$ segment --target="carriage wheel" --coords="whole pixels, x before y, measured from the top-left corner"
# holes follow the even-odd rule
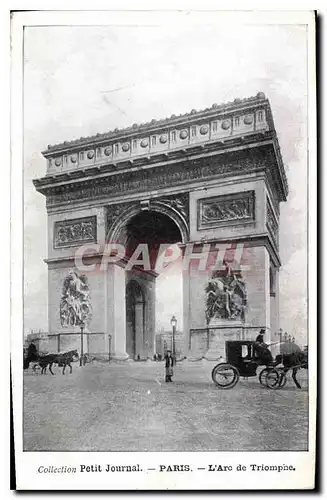
[[[260,373],[259,376],[259,380],[260,384],[266,386],[266,378],[267,374],[269,371],[269,369],[268,368],[264,368]]]
[[[234,387],[237,383],[239,379],[239,373],[237,369],[233,366],[227,363],[220,363],[213,368],[212,373],[212,380],[219,388],[224,389],[229,389]]]
[[[272,389],[276,389],[281,388],[279,384],[281,380],[281,374],[278,370],[271,368],[273,369],[267,369],[267,372],[265,378],[265,384],[268,388]]]
[[[259,380],[260,384],[266,386],[270,388],[277,388],[277,385],[282,381],[278,379],[283,376],[283,372],[270,368],[265,368],[260,372],[259,376]],[[276,375],[277,372],[278,378]]]

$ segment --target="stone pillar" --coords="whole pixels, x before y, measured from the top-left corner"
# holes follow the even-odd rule
[[[107,334],[111,335],[111,347],[112,351],[111,355],[111,359],[119,361],[124,361],[128,359],[128,355],[126,352],[126,312],[125,297],[126,291],[125,274],[125,270],[118,265],[113,264],[108,266],[107,277],[107,302],[106,306],[107,312],[106,316],[107,318],[106,330]]]
[[[265,341],[267,344],[271,344],[271,312],[270,289],[270,278],[269,274],[270,264],[270,259],[268,251],[264,248],[265,252],[264,256],[265,258],[264,274],[265,278],[265,327],[266,325]]]
[[[274,281],[273,286],[270,292],[270,315],[271,331],[271,335],[270,342],[276,342],[278,338],[278,332],[280,327],[279,322],[279,273],[278,269],[274,269]]]
[[[145,344],[144,346],[145,341],[144,334],[145,334],[144,329],[144,304],[141,302],[135,304],[135,341],[136,345],[135,347],[135,351],[136,359],[140,354],[140,358],[143,359],[147,356],[145,352]]]
[[[145,302],[142,310],[143,320],[143,359],[148,359],[146,358],[152,359],[155,351],[155,287],[156,285],[154,277],[150,279],[149,277],[145,280],[143,280],[143,289],[145,297]]]
[[[184,271],[183,274],[183,289],[182,287],[183,293],[183,328],[184,332],[183,336],[182,355],[189,357],[191,352],[190,324],[190,280],[188,271]]]

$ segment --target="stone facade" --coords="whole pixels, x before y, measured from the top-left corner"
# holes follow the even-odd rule
[[[52,146],[42,153],[47,160],[47,174],[34,182],[36,189],[45,195],[48,214],[49,320],[49,334],[53,339],[60,338],[60,350],[78,346],[81,323],[85,326],[85,343],[89,352],[119,360],[152,358],[155,351],[155,271],[142,269],[140,265],[130,269],[124,257],[103,267],[103,257],[107,243],[120,242],[131,249],[135,248],[133,221],[147,221],[152,251],[157,251],[159,242],[178,243],[185,257],[190,243],[195,244],[198,252],[206,251],[213,260],[219,248],[231,248],[231,256],[224,260],[227,275],[217,276],[206,268],[202,273],[195,269],[194,258],[183,274],[184,333],[183,331],[183,355],[222,357],[225,339],[253,338],[259,328],[265,327],[268,333],[278,327],[278,270],[281,265],[278,250],[279,204],[287,199],[287,182],[269,103],[263,94],[254,97],[169,118]],[[208,282],[217,279],[213,287],[213,316],[208,318]],[[67,276],[76,276],[71,289],[66,287]],[[234,255],[241,247],[243,263]],[[147,241],[146,224],[141,237]]]

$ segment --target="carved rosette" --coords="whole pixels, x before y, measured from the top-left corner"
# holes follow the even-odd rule
[[[228,130],[231,126],[231,120],[229,119],[227,119],[223,121],[221,125],[221,128],[224,130]]]
[[[253,116],[254,115],[247,115],[243,118],[245,119],[243,120],[245,125],[250,125],[252,124],[254,119]]]
[[[112,152],[112,146],[107,146],[104,150],[105,157],[106,156],[110,156]]]
[[[204,229],[210,227],[217,227],[225,225],[230,225],[238,223],[253,222],[255,218],[255,196],[254,191],[249,191],[227,195],[223,195],[211,198],[206,198],[198,200],[198,229]]]
[[[245,313],[247,306],[247,289],[245,281],[240,272],[235,272],[228,266],[226,266],[226,270],[216,272],[209,281],[205,287],[206,299],[206,319],[208,324],[213,320],[220,320],[241,321],[245,321]]]
[[[97,238],[97,221],[96,216],[82,218],[55,222],[54,229],[54,248],[75,246],[86,243],[96,242]]]
[[[60,305],[60,321],[62,327],[87,327],[92,319],[92,309],[90,293],[87,277],[83,274],[79,274],[77,270],[72,269],[64,280]]]

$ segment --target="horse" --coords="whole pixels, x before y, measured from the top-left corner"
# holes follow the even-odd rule
[[[72,368],[71,364],[74,360],[75,359],[79,360],[79,355],[77,350],[76,349],[65,353],[59,354],[56,357],[55,363],[59,365],[57,366],[63,367],[62,375],[63,373],[64,375],[66,366],[70,366],[70,375],[72,372]]]
[[[283,369],[285,379],[286,381],[286,375],[289,370],[292,369],[292,377],[295,384],[297,388],[301,389],[301,386],[296,377],[296,375],[299,369],[302,368],[308,369],[308,353],[304,351],[301,351],[288,354],[280,354],[276,356],[276,364],[282,364],[283,366],[282,371]],[[282,383],[283,378],[280,382]]]
[[[49,366],[49,370],[52,375],[56,375],[52,372],[52,367],[54,363],[56,363],[57,358],[58,354],[48,354],[40,356],[39,355],[37,362],[41,368],[41,375],[46,374],[46,370],[47,366]]]

